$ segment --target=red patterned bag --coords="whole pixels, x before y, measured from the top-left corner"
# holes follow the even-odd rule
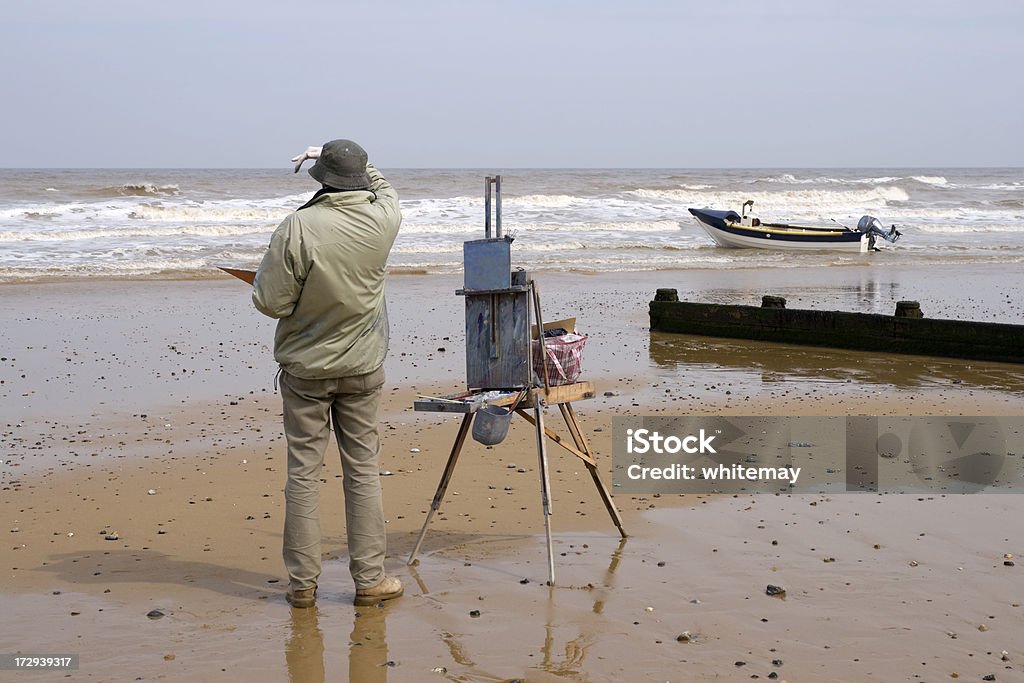
[[[534,372],[537,378],[538,385],[543,386],[544,374],[542,363],[546,364],[549,384],[555,386],[574,383],[581,374],[582,367],[582,352],[588,337],[573,333],[560,336],[544,338],[546,357],[545,359],[539,340],[532,340],[532,349]]]

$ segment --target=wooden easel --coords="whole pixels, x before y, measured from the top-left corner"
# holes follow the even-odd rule
[[[407,564],[413,564],[423,541],[430,521],[441,504],[476,413],[486,405],[507,406],[535,427],[548,557],[548,584],[554,585],[554,557],[550,523],[551,511],[550,481],[546,444],[548,438],[582,460],[590,473],[604,504],[623,538],[627,535],[609,492],[600,479],[595,462],[572,407],[574,401],[594,398],[594,388],[588,381],[552,387],[546,359],[535,378],[532,368],[530,310],[535,318],[535,335],[543,352],[545,342],[538,287],[522,269],[511,272],[511,237],[503,237],[501,226],[501,176],[487,176],[485,180],[485,238],[464,243],[465,287],[455,293],[466,297],[467,385],[474,388],[498,388],[508,392],[500,399],[483,402],[480,392],[441,398],[428,398],[413,403],[416,411],[464,413],[463,419],[426,518]],[[574,447],[544,425],[544,407],[557,404],[573,441]],[[493,196],[495,237],[491,238]],[[501,439],[486,442],[497,444]]]
[[[552,512],[546,438],[552,441],[583,461],[591,476],[605,506],[622,537],[626,537],[621,518],[607,489],[600,478],[595,460],[578,422],[572,403],[576,401],[595,398],[594,386],[589,382],[578,382],[573,384],[546,388],[540,387],[530,389],[527,398],[520,402],[515,412],[535,427],[540,471],[541,489],[548,559],[548,584],[554,585],[554,556],[550,520]],[[425,536],[429,523],[441,504],[470,429],[474,414],[483,405],[465,402],[425,400],[414,402],[415,410],[465,413],[424,523],[408,561],[410,565],[414,562]],[[544,408],[552,403],[558,406],[574,445],[570,444],[559,435],[544,424]],[[491,405],[510,405],[514,403],[515,395],[491,402]],[[531,414],[526,408],[533,408]]]

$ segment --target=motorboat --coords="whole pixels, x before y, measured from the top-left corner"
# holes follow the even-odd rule
[[[887,230],[877,218],[865,215],[859,221],[856,230],[837,223],[835,227],[820,227],[781,223],[766,223],[753,216],[753,201],[748,200],[741,206],[741,212],[689,208],[690,213],[718,246],[730,248],[754,248],[792,250],[836,250],[858,252],[877,251],[876,242],[879,238],[894,244],[902,235],[895,224]]]

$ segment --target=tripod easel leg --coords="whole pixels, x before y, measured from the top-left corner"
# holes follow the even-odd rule
[[[542,501],[548,557],[548,585],[553,586],[555,582],[553,546],[550,522],[551,512],[550,485],[543,419],[543,406],[539,400],[535,405],[535,423],[541,482]]]
[[[560,403],[559,407],[568,429],[578,449],[587,455],[591,460],[584,460],[585,465],[590,473],[605,506],[619,531],[622,538],[627,536],[619,513],[613,501],[609,492],[601,480],[596,467],[593,463],[593,457],[582,431],[579,426],[575,413],[570,403]]]
[[[424,523],[417,540],[408,560],[407,564],[412,565],[424,539],[427,528],[434,514],[440,506],[453,473],[457,460],[465,442],[474,415],[468,412],[464,417],[452,448],[451,452]]]

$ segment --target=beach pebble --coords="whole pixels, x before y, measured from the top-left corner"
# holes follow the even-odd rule
[[[687,643],[692,642],[693,638],[689,631],[685,631],[676,637],[677,642]]]
[[[414,447],[412,448],[410,448],[409,451],[411,453],[418,453],[422,451],[418,448]]]
[[[479,618],[481,614],[480,610],[472,610],[469,612],[469,616],[473,618]]]
[[[984,681],[995,681],[997,677],[993,674],[989,674],[982,677],[983,682]]]
[[[380,476],[393,476],[393,472],[389,470],[381,470],[380,472]]]
[[[918,565],[920,564],[916,561],[913,560],[909,562],[909,566],[914,567],[920,566]]]
[[[149,612],[145,615],[152,620],[157,620],[164,617],[165,613],[159,609],[154,609]]]
[[[770,596],[785,597],[786,593],[786,589],[784,587],[768,584],[766,588],[766,595]]]
[[[112,541],[120,540],[119,539],[119,535],[115,532],[116,533],[112,533],[105,535],[105,540]]]
[[[783,660],[779,659],[773,659],[772,661],[772,665],[778,667],[783,665]]]
[[[446,674],[448,671],[445,667],[441,666],[440,667],[436,667],[430,670],[433,673]]]
[[[154,489],[150,488],[149,490],[148,488],[147,494],[151,496],[154,495],[158,494],[157,493],[156,489]]]

